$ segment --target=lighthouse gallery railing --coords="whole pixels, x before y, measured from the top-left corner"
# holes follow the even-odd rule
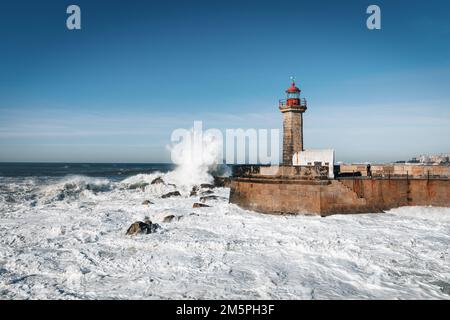
[[[299,100],[299,104],[297,105],[304,107],[308,106],[307,105],[307,100],[304,98],[300,98]],[[287,99],[280,99],[279,102],[279,107],[282,108],[286,107],[287,105]]]

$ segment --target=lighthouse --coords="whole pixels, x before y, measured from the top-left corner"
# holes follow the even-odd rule
[[[300,97],[301,90],[296,86],[295,79],[292,77],[292,84],[286,91],[286,99],[279,100],[279,108],[283,116],[283,156],[282,165],[293,165],[293,156],[295,153],[303,151],[303,114],[307,109],[307,104],[305,99]]]

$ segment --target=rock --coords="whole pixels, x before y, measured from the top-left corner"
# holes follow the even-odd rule
[[[148,219],[150,218],[146,216],[144,219],[144,223],[149,224],[151,225],[152,223],[150,219]]]
[[[208,195],[210,196],[206,196],[200,197],[200,201],[203,202],[207,201],[208,200],[217,200],[218,198],[218,196],[214,195]]]
[[[180,215],[177,216],[173,215],[167,215],[169,216],[164,217],[163,222],[171,222],[176,219],[177,220],[179,220],[184,216]]]
[[[231,181],[229,177],[216,177],[218,176],[214,177],[214,186],[217,187],[222,187],[229,188],[231,184]]]
[[[205,191],[204,191],[200,194],[205,195],[209,195],[215,193],[211,190],[207,190]]]
[[[164,180],[160,177],[158,177],[154,179],[151,183],[152,185],[157,184],[165,184]]]
[[[144,190],[146,189],[144,188],[150,184],[147,183],[134,183],[136,184],[132,184],[127,187],[131,190],[139,189]]]
[[[126,233],[126,235],[135,235],[140,233],[147,234],[156,232],[160,227],[158,224],[153,224],[150,220],[146,219],[146,222],[138,221],[133,223],[128,229]]]
[[[196,186],[193,186],[191,191],[190,193],[190,197],[195,196],[197,196],[197,193],[199,189],[199,187],[195,185]]]
[[[165,217],[164,216],[163,222],[171,222],[175,217],[175,215],[169,215]]]
[[[207,189],[211,189],[215,188],[215,186],[211,184],[201,184],[200,187],[203,188]]]
[[[176,184],[170,183],[169,182],[168,186],[171,186],[175,188],[177,187]]]
[[[144,200],[142,203],[142,205],[147,205],[154,204],[154,203],[148,200]]]
[[[193,208],[208,207],[209,207],[211,206],[201,203],[194,203],[193,206]]]
[[[149,233],[154,233],[159,229],[161,228],[159,224],[155,223],[152,223],[150,229],[151,232]]]
[[[143,225],[147,225],[142,222],[134,222],[127,230],[126,235],[133,235],[138,233],[141,232],[141,224]]]
[[[170,192],[161,196],[161,198],[167,198],[177,196],[181,196],[180,192],[178,191],[172,191],[174,192]]]

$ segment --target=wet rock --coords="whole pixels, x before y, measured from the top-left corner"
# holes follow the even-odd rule
[[[142,205],[146,205],[155,204],[149,200],[144,200],[142,203]]]
[[[204,189],[211,189],[215,188],[215,186],[211,184],[201,184],[200,187]]]
[[[216,177],[218,176],[214,177],[214,186],[217,187],[222,187],[229,188],[231,184],[231,181],[229,177]]]
[[[200,197],[200,201],[203,202],[205,202],[209,200],[217,200],[218,198],[218,196],[214,195],[210,195],[206,196]]]
[[[139,233],[143,230],[143,228],[147,226],[148,225],[142,222],[134,222],[127,230],[126,234],[129,235],[133,235]]]
[[[175,215],[169,215],[165,217],[164,216],[163,222],[171,222],[175,217]]]
[[[131,190],[139,189],[144,190],[146,186],[150,185],[147,183],[134,183],[136,184],[132,184],[127,187]]]
[[[194,203],[193,206],[193,208],[207,207],[211,207],[210,206],[203,203]]]
[[[171,222],[175,220],[179,220],[182,219],[183,216],[181,215],[175,216],[177,215],[169,215],[165,217],[164,216],[163,222]]]
[[[154,233],[161,227],[157,224],[153,224],[150,220],[146,219],[145,222],[139,221],[133,223],[127,230],[126,235],[147,234]]]
[[[144,219],[144,223],[148,224],[152,224],[152,223],[148,216],[147,215]]]
[[[150,226],[150,230],[151,232],[149,233],[154,233],[161,228],[159,224],[155,223],[152,223]]]
[[[170,192],[165,194],[160,197],[162,198],[167,198],[177,196],[181,196],[180,192],[178,191],[172,191],[174,192]]]
[[[154,179],[151,183],[152,185],[157,184],[165,184],[164,180],[160,177],[158,177]]]
[[[450,295],[450,283],[447,283],[441,280],[440,280],[433,282],[433,284],[438,286],[442,292],[448,295]]]
[[[199,187],[197,186],[193,186],[193,187],[190,193],[190,197],[195,196],[197,196],[197,192],[199,191]]]

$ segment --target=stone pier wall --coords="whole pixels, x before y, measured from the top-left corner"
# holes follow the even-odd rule
[[[238,205],[243,208],[263,213],[280,214],[315,214],[324,216],[332,214],[361,213],[377,212],[402,206],[429,205],[450,207],[450,179],[354,179],[322,180],[314,179],[308,180],[282,177],[278,176],[259,176],[255,175],[251,177],[232,177],[231,182],[230,202]]]
[[[288,181],[282,179],[270,178],[232,178],[231,183],[230,202],[238,205],[242,208],[259,212],[277,214],[300,213],[309,214],[320,213],[320,185],[329,183],[325,181],[292,180]]]
[[[367,204],[368,210],[384,210],[397,207],[406,206],[418,206],[429,205],[446,207],[450,206],[450,180],[445,178],[439,179],[418,179],[350,179],[340,180],[340,182],[356,193],[359,198],[364,198]]]

